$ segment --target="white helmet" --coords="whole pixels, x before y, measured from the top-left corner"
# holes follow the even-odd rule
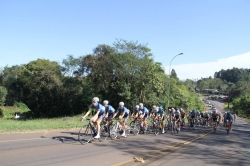
[[[120,106],[124,106],[124,102],[120,102],[119,105]]]
[[[94,103],[99,102],[99,98],[98,97],[94,97],[92,100],[92,102],[96,102]]]
[[[103,105],[108,105],[109,101],[108,103],[108,100],[104,100],[103,103]]]
[[[139,109],[139,105],[136,105],[135,108],[138,109]]]
[[[143,107],[143,103],[140,103],[139,106],[142,107]]]

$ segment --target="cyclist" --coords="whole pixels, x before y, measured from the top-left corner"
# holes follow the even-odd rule
[[[136,121],[139,115],[139,105],[136,105],[133,112],[131,116],[132,117],[134,118],[134,121]]]
[[[174,113],[174,119],[176,120],[177,124],[177,131],[180,131],[180,112],[177,108]]]
[[[141,112],[141,114],[140,118],[142,119],[144,128],[144,134],[146,132],[147,124],[147,120],[149,112],[147,108],[143,106],[143,103],[140,103],[139,105],[139,109]]]
[[[112,120],[117,114],[116,110],[110,105],[109,104],[108,100],[104,100],[103,102],[104,108],[105,106],[105,110],[106,116],[104,116],[108,119],[107,120],[109,123],[110,125],[112,122]]]
[[[207,127],[209,118],[210,117],[207,111],[205,111],[204,116],[203,114],[204,118],[205,124],[204,122],[205,127]]]
[[[213,129],[216,129],[217,127],[217,125],[218,121],[217,123],[219,116],[219,114],[218,114],[216,109],[215,109],[213,110],[212,111],[212,116],[211,114],[212,120],[213,123],[214,121]]]
[[[232,128],[233,116],[232,115],[228,110],[225,115],[225,120],[227,123],[228,121],[230,125],[229,128],[227,128],[228,131],[230,128],[231,132],[232,130],[231,126]]]
[[[218,119],[217,124],[219,125],[222,120],[222,114],[220,112],[216,112],[218,113]]]
[[[190,124],[193,124],[189,127],[193,127],[195,129],[194,123],[195,115],[195,111],[196,110],[192,109],[189,115],[190,120],[192,123]]]
[[[100,124],[103,119],[105,116],[105,107],[99,103],[99,99],[98,97],[94,97],[92,100],[92,104],[91,104],[89,109],[86,114],[82,117],[82,119],[86,119],[86,118],[90,113],[92,109],[96,110],[96,114],[90,119],[90,122],[94,124],[96,126],[97,130],[97,135],[93,138],[97,139],[100,138]]]
[[[161,118],[162,122],[161,120],[162,129],[162,133],[165,133],[164,127],[165,113],[162,106],[159,106],[157,114],[157,117],[160,118],[159,121]]]
[[[124,106],[124,102],[120,102],[119,105],[118,111],[120,112],[119,120],[122,124],[123,128],[123,134],[120,136],[126,137],[125,130],[126,132],[126,123],[129,117],[129,111],[130,113],[129,109],[128,109]]]
[[[180,108],[180,112],[181,124],[181,128],[183,129],[184,128],[185,120],[185,110],[182,109],[184,108]]]
[[[196,124],[199,125],[200,125],[201,119],[201,114],[198,110],[196,113]]]
[[[151,118],[153,118],[154,122],[156,120],[157,116],[158,110],[156,105],[153,105],[152,109],[149,116]]]
[[[204,113],[201,109],[200,114],[200,121],[202,126],[204,127]]]

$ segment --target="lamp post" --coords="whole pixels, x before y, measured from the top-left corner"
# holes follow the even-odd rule
[[[169,107],[169,103],[170,89],[170,85],[171,81],[170,80],[171,80],[170,76],[171,64],[172,62],[177,56],[182,55],[183,55],[183,53],[179,53],[179,54],[173,57],[170,63],[169,69],[169,82],[168,95],[168,105],[167,109]]]

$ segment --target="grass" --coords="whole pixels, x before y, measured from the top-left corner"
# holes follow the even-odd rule
[[[80,121],[80,115],[77,116],[69,117],[54,118],[38,119],[29,119],[25,120],[21,119],[12,119],[0,118],[0,133],[20,132],[24,132],[39,131],[50,130],[65,129],[80,128],[83,124],[84,123]]]

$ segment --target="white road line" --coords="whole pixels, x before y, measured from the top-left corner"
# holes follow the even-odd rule
[[[30,139],[24,139],[12,140],[0,141],[0,143],[12,142],[25,141],[35,140],[42,139],[49,139],[47,138],[32,138]]]

